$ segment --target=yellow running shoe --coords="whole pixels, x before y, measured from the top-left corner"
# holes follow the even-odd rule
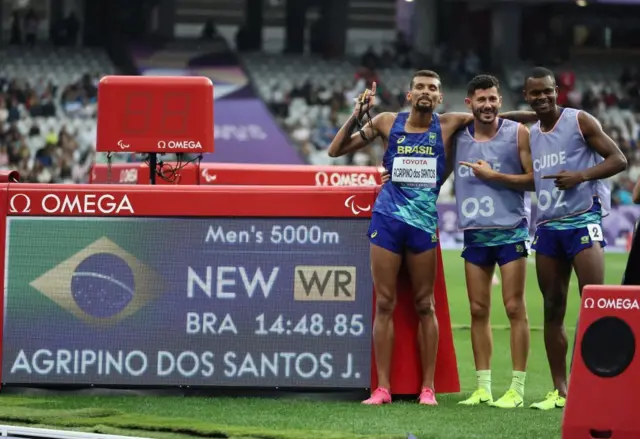
[[[523,398],[513,389],[509,389],[503,396],[496,401],[488,405],[499,408],[504,408],[506,409],[523,407]]]
[[[473,406],[481,404],[485,404],[493,402],[492,395],[483,388],[479,388],[467,399],[459,402],[458,404],[460,405]]]
[[[530,408],[541,410],[551,410],[555,408],[565,408],[566,399],[564,397],[560,396],[557,390],[553,391],[548,393],[543,401],[536,403],[531,404]]]

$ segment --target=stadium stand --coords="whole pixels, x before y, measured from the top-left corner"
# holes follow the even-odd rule
[[[395,43],[396,52],[386,49],[379,54],[371,47],[358,59],[347,59],[339,61],[327,60],[320,57],[271,54],[244,54],[243,60],[252,81],[261,97],[267,104],[281,125],[289,134],[292,140],[311,164],[360,165],[370,166],[380,164],[383,153],[382,143],[378,140],[370,148],[347,157],[331,158],[326,155],[326,148],[339,128],[351,114],[354,99],[375,81],[379,92],[379,111],[399,111],[404,108],[408,81],[415,69],[399,67],[403,53],[398,51]],[[474,66],[468,71],[452,62],[451,67],[436,71],[442,74],[446,92],[445,103],[440,107],[440,111],[467,111],[463,101],[466,96],[465,77],[473,74]],[[453,200],[453,185],[450,179],[441,190],[441,200]]]
[[[337,131],[352,111],[354,98],[375,81],[379,84],[381,105],[381,110],[398,111],[403,104],[407,78],[411,75],[410,69],[392,68],[377,70],[359,66],[349,61],[328,61],[314,57],[296,57],[281,55],[252,54],[244,56],[244,63],[260,96],[269,106],[275,116],[301,150],[311,164],[345,164],[368,165],[379,163],[382,156],[382,147],[380,143],[376,143],[373,148],[364,152],[359,152],[348,158],[332,159],[326,155],[326,148]]]
[[[103,50],[69,47],[53,47],[39,43],[34,47],[12,46],[0,50],[3,63],[0,67],[0,119],[5,127],[0,139],[0,169],[17,169],[26,181],[51,182],[86,182],[91,162],[105,163],[106,156],[95,153],[96,84],[100,77],[115,72],[115,67]],[[374,81],[379,85],[379,111],[398,111],[403,108],[408,78],[415,69],[408,67],[412,62],[410,47],[404,47],[397,41],[390,41],[385,46],[368,48],[359,59],[327,60],[319,56],[269,53],[242,53],[243,64],[258,94],[267,104],[274,116],[309,164],[338,164],[375,165],[380,163],[383,151],[381,142],[377,142],[370,148],[347,157],[331,158],[326,155],[326,146],[351,112],[353,99]],[[559,101],[562,105],[584,109],[596,116],[625,153],[631,165],[628,171],[613,180],[613,204],[631,204],[631,191],[640,174],[640,73],[630,67],[626,59],[612,58],[605,61],[600,56],[574,59],[556,72],[561,87]],[[480,68],[475,54],[450,54],[443,48],[439,48],[431,64],[442,74],[445,84],[445,103],[439,111],[464,111],[464,82]],[[504,109],[528,108],[520,95],[527,64],[516,64],[506,68],[502,76],[511,93],[505,93]],[[441,198],[446,201],[453,198],[451,180],[441,191]],[[114,162],[137,160],[130,155],[120,154],[113,157]]]
[[[369,150],[344,158],[333,159],[326,156],[325,150],[332,138],[351,112],[353,99],[375,80],[380,88],[381,111],[397,111],[402,108],[407,85],[406,81],[414,69],[386,66],[382,68],[365,68],[366,53],[361,60],[330,61],[315,57],[269,54],[246,54],[243,59],[250,76],[260,96],[311,164],[340,164],[373,165],[380,163],[383,150],[379,141]],[[564,106],[584,109],[598,118],[612,138],[617,141],[631,165],[628,171],[611,180],[614,205],[631,204],[631,192],[640,175],[640,74],[630,67],[625,59],[610,59],[605,63],[599,58],[573,59],[568,68],[557,68],[556,75],[560,86],[559,103]],[[466,111],[463,102],[466,94],[462,77],[471,73],[457,70],[453,64],[442,69],[446,89],[445,102],[439,111]],[[505,86],[503,109],[508,110],[513,108],[528,109],[521,92],[526,70],[532,66],[521,65],[506,67],[503,75]],[[446,184],[440,198],[446,201],[453,198],[452,185]]]
[[[0,71],[0,120],[5,126],[0,138],[0,169],[18,169],[24,181],[46,183],[88,182],[88,173],[95,156],[97,82],[100,77],[114,72],[114,68],[107,55],[103,51],[80,48],[54,48],[47,45],[39,45],[32,48],[10,46],[0,51],[0,57],[3,61]]]

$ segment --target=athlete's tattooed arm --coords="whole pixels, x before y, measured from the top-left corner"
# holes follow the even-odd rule
[[[386,137],[390,126],[388,122],[393,120],[395,116],[393,113],[382,113],[375,116],[370,122],[366,122],[364,127],[360,130],[352,133],[358,124],[357,116],[352,115],[340,129],[332,141],[328,149],[328,155],[331,157],[339,157],[356,151],[366,146],[379,136]]]

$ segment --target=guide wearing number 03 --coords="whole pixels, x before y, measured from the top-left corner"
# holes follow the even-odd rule
[[[528,253],[530,210],[530,196],[526,191],[533,191],[533,168],[529,143],[529,131],[524,125],[497,117],[502,103],[498,79],[489,75],[478,75],[470,81],[465,102],[474,115],[474,122],[456,134],[454,144],[456,161],[454,182],[458,215],[458,229],[464,231],[464,248],[461,255],[465,261],[465,275],[471,315],[471,337],[476,370],[477,388],[470,396],[458,404],[469,406],[485,404],[504,409],[523,407],[524,389],[529,346],[529,329],[525,299],[526,258]],[[511,386],[501,398],[494,402],[492,394],[491,373],[492,339],[490,321],[492,282],[496,263],[501,271],[503,301],[510,324],[511,334],[512,378]]]
[[[554,387],[543,400],[530,406],[535,409],[546,410],[565,407],[567,388],[566,359],[568,344],[564,326],[568,289],[572,268],[576,271],[580,295],[585,284],[604,284],[604,260],[603,249],[606,245],[602,231],[602,219],[610,209],[610,190],[605,180],[625,170],[628,163],[617,145],[603,130],[599,122],[586,112],[557,106],[557,88],[553,73],[548,69],[537,67],[526,77],[523,91],[525,98],[538,117],[540,122],[531,127],[530,138],[537,203],[537,228],[532,247],[536,252],[536,267],[538,283],[544,299],[544,339]]]

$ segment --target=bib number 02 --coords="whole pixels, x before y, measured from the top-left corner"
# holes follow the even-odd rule
[[[558,209],[567,206],[567,204],[564,200],[564,192],[559,190],[558,188],[553,188],[551,192],[544,190],[540,190],[538,194],[538,198],[537,207],[542,211],[548,210],[551,206],[553,204],[554,209]]]
[[[493,199],[489,196],[484,196],[480,198],[475,198],[473,197],[465,199],[462,203],[461,207],[461,211],[464,216],[468,218],[474,218],[479,215],[485,217],[490,217],[494,215],[495,211],[494,203]]]

